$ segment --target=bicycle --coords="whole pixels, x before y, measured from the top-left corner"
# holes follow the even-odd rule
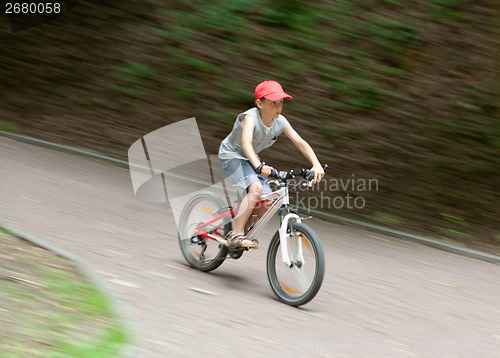
[[[267,254],[267,276],[272,289],[280,301],[293,306],[303,305],[315,297],[321,286],[324,277],[325,261],[323,250],[317,234],[308,226],[302,223],[302,219],[298,214],[298,210],[289,206],[289,185],[293,189],[302,184],[312,187],[314,172],[303,169],[297,174],[303,178],[295,186],[289,182],[298,175],[292,171],[279,172],[275,170],[269,177],[271,183],[277,184],[279,189],[269,194],[262,195],[258,204],[271,200],[271,205],[259,219],[252,215],[254,221],[245,232],[246,238],[253,239],[274,214],[278,213],[280,217],[280,227],[272,237]],[[248,248],[238,247],[226,247],[226,235],[232,228],[231,221],[236,215],[241,203],[239,202],[236,209],[225,205],[218,196],[210,192],[203,192],[197,194],[188,201],[184,207],[179,220],[179,243],[184,257],[191,266],[198,270],[207,272],[218,268],[227,257],[239,259]]]

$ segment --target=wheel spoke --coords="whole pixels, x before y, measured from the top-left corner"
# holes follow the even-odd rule
[[[309,281],[307,277],[307,272],[301,268],[299,268],[295,266],[291,269],[294,276],[296,279],[297,283],[301,289],[301,292],[304,293],[309,289],[310,285]]]

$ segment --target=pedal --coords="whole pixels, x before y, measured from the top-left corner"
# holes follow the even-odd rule
[[[205,244],[204,240],[201,239],[197,236],[193,236],[190,240],[192,244],[202,245]]]
[[[244,252],[248,250],[248,248],[242,247],[233,247],[231,248],[230,248],[228,253],[230,257],[234,259],[238,259],[242,256]]]

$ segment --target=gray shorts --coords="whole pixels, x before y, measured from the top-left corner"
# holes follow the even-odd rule
[[[251,184],[257,181],[261,182],[263,186],[262,194],[270,194],[272,191],[268,183],[268,178],[255,173],[255,169],[248,160],[238,159],[219,159],[220,165],[225,173],[240,193],[241,194],[245,195],[247,191],[246,190]]]

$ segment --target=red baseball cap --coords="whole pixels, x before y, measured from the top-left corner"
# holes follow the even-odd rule
[[[255,96],[256,100],[264,97],[265,98],[272,101],[276,101],[285,98],[292,99],[292,97],[286,93],[284,91],[282,87],[278,82],[274,81],[264,81],[259,84],[255,89]]]

